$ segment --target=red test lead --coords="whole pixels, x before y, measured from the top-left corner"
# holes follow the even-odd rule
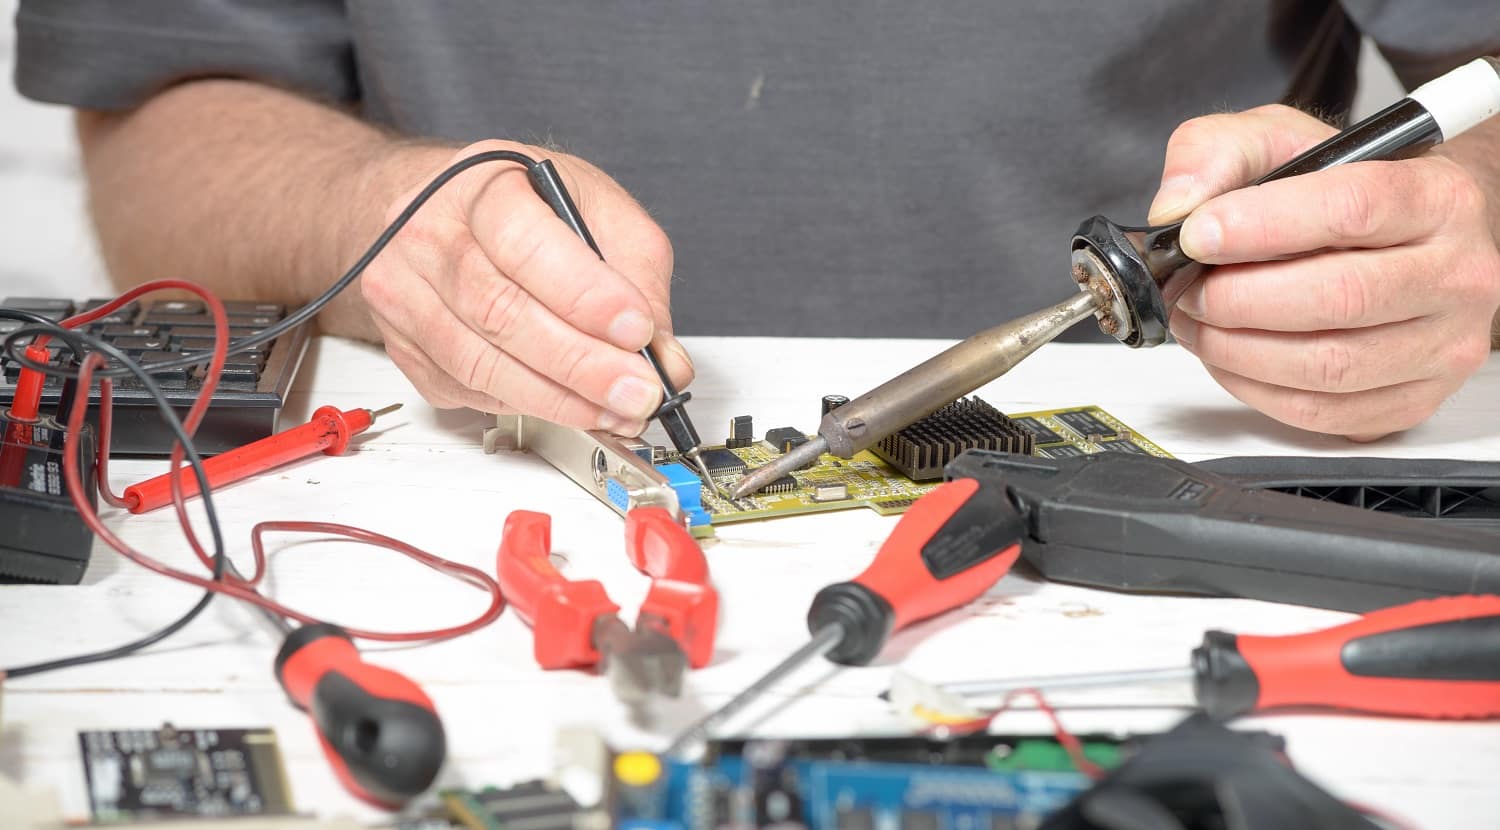
[[[39,417],[40,399],[45,379],[41,372],[27,368],[22,368],[18,377],[11,406],[3,420],[8,421],[0,448],[0,486],[19,487],[24,468],[27,453],[32,444],[33,431]],[[25,356],[36,363],[47,363],[49,353],[45,347],[34,344],[26,347]]]
[[[329,455],[342,455],[352,437],[365,431],[380,417],[400,409],[402,404],[395,404],[378,410],[354,409],[343,411],[331,406],[320,407],[307,423],[204,460],[203,466],[211,487],[215,488],[238,481],[319,452]],[[171,472],[125,488],[123,498],[132,513],[141,514],[171,503]],[[199,492],[195,476],[183,475],[182,482],[184,497],[191,497]]]

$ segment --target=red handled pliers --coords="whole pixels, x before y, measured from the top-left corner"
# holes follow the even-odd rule
[[[640,703],[652,694],[679,696],[686,666],[702,667],[711,660],[717,624],[718,594],[708,581],[707,561],[694,538],[661,507],[639,507],[627,513],[625,531],[627,556],[635,567],[654,579],[632,630],[618,616],[619,609],[597,580],[568,580],[550,563],[550,515],[528,511],[513,511],[506,520],[497,559],[497,579],[511,606],[532,626],[535,659],[546,670],[598,666],[609,677],[616,696],[626,703]]]

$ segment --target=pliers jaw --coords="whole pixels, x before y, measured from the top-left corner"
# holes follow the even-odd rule
[[[597,580],[568,580],[550,562],[550,515],[517,510],[507,518],[497,558],[497,578],[508,600],[533,629],[534,655],[539,665],[548,670],[597,666],[608,678],[618,699],[634,706],[654,696],[679,697],[687,667],[702,667],[712,659],[719,604],[716,591],[709,585],[706,560],[690,534],[661,507],[632,509],[626,520],[626,550],[631,563],[654,579],[633,630],[618,618],[619,608]]]

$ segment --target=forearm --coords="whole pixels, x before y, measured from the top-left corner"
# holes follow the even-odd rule
[[[293,305],[304,303],[330,285],[380,232],[389,203],[449,159],[453,147],[399,140],[345,113],[254,82],[204,80],[172,87],[127,113],[80,113],[77,124],[90,196],[90,210],[105,262],[116,284],[129,286],[160,276],[179,276],[203,283],[225,298],[268,299]],[[356,291],[346,291],[319,319],[324,331],[369,338],[376,335]]]
[[[1500,246],[1500,117],[1494,117],[1444,145],[1441,151],[1465,167],[1474,177],[1486,194],[1492,238]],[[1500,312],[1496,313],[1492,327],[1492,346],[1500,350]]]

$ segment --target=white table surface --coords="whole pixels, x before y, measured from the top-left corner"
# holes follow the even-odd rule
[[[686,700],[658,715],[657,732],[629,723],[601,680],[581,672],[542,672],[530,661],[531,635],[513,612],[473,636],[422,647],[368,646],[368,659],[410,674],[433,696],[448,729],[449,755],[439,786],[500,785],[549,772],[556,728],[572,724],[595,725],[617,741],[659,745],[677,727],[744,684],[805,638],[804,609],[818,586],[856,574],[897,520],[860,510],[726,526],[706,549],[723,604],[716,662],[690,676]],[[645,580],[625,563],[620,518],[536,457],[480,451],[481,414],[432,411],[375,347],[324,338],[314,342],[285,416],[298,423],[315,407],[407,404],[343,458],[316,458],[226,489],[216,499],[231,551],[246,564],[249,526],[265,519],[327,520],[366,527],[490,570],[504,517],[513,509],[544,510],[554,515],[554,547],[567,558],[566,573],[601,578],[629,614],[644,594]],[[1208,627],[1258,633],[1289,633],[1340,622],[1346,614],[1253,601],[1134,596],[1053,584],[1014,573],[971,607],[897,635],[876,666],[853,671],[812,665],[730,726],[764,733],[821,735],[894,730],[904,726],[876,696],[896,664],[936,680],[1180,664]],[[188,629],[139,657],[8,682],[0,706],[0,774],[54,789],[70,815],[87,815],[77,730],[151,727],[168,720],[183,727],[273,727],[278,731],[300,809],[377,819],[379,814],[343,793],[325,762],[306,717],[289,706],[271,672],[277,640],[257,615],[222,598]],[[1053,344],[981,393],[1007,412],[1096,403],[1178,456],[1191,460],[1230,454],[1349,454],[1500,459],[1500,358],[1424,426],[1365,448],[1284,427],[1244,408],[1215,386],[1190,356],[1174,347],[1138,352],[1114,346]],[[1298,714],[1245,720],[1242,725],[1282,733],[1297,767],[1342,797],[1380,807],[1425,828],[1492,828],[1500,824],[1500,723],[1434,723],[1348,716]],[[753,414],[758,434],[773,426],[815,427],[818,398],[827,393],[856,394],[942,348],[936,341],[689,338],[699,371],[691,410],[706,438],[719,440],[731,415]],[[172,620],[196,600],[197,591],[152,575],[97,544],[84,583],[75,587],[0,587],[0,666],[121,644]],[[326,619],[364,627],[403,629],[451,624],[479,612],[485,596],[390,553],[341,542],[301,544],[273,540],[271,594]],[[1163,729],[1185,715],[1186,690],[1143,689],[1056,697],[1070,729]],[[193,564],[168,510],[135,518],[110,509],[104,516],[128,541],[185,567]],[[116,487],[160,472],[160,461],[113,464]],[[996,722],[998,731],[1047,731],[1039,714],[1021,710]]]

